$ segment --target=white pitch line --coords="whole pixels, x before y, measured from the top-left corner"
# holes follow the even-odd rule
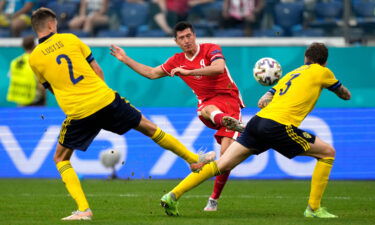
[[[224,198],[247,199],[302,199],[306,199],[309,197],[301,197],[303,196],[296,197],[277,195],[263,196],[265,195],[224,195],[220,198]],[[102,197],[117,197],[128,198],[149,197],[159,197],[154,194],[148,195],[150,194],[139,194],[129,193],[119,194],[105,193],[100,194],[87,194],[87,196],[91,198]],[[7,197],[19,196],[26,197],[37,198],[41,195],[49,197],[66,197],[70,195],[66,194],[46,194],[26,193],[19,193],[15,194],[10,193],[6,194],[0,194],[0,197]],[[363,201],[375,201],[375,197],[369,197],[371,198],[363,197],[355,197],[355,198],[348,196],[326,196],[325,199],[349,200],[355,199],[359,199]],[[182,197],[188,199],[201,198],[208,198],[208,195],[188,195]],[[159,195],[162,196],[162,194]]]

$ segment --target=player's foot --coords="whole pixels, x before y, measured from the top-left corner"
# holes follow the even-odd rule
[[[190,164],[190,167],[191,171],[196,173],[200,171],[203,167],[204,165],[209,163],[215,160],[216,156],[216,153],[213,151],[209,151],[211,152],[203,153],[198,153],[199,157],[198,161],[199,162]]]
[[[217,200],[210,197],[208,200],[206,207],[205,206],[204,211],[217,211],[218,203],[218,201]]]
[[[161,198],[161,206],[165,209],[165,213],[169,216],[179,216],[178,206],[178,202],[175,198],[174,194],[170,192],[166,194]]]
[[[72,212],[72,215],[63,218],[60,220],[91,220],[93,215],[92,211],[89,209],[84,210],[86,211],[79,211],[79,210]]]
[[[243,132],[245,128],[243,124],[238,120],[232,117],[228,116],[224,116],[222,119],[222,122],[223,126],[230,130],[237,131],[242,133]]]
[[[322,207],[321,207],[314,211],[308,206],[305,211],[304,214],[305,217],[314,218],[337,218],[338,216],[332,214],[327,211],[326,208]]]

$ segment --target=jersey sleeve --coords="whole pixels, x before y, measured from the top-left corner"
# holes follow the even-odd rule
[[[177,66],[175,62],[176,62],[176,55],[175,55],[171,57],[165,62],[165,63],[161,65],[162,70],[169,75],[170,75],[172,69],[176,68]]]
[[[322,85],[323,87],[328,89],[332,91],[334,91],[341,86],[341,82],[337,80],[332,71],[327,68],[326,69],[323,74],[322,79]]]
[[[76,36],[72,34],[74,37],[75,42],[77,42],[81,51],[83,55],[86,59],[88,63],[91,63],[94,59],[94,57],[93,56],[90,48]]]
[[[208,61],[212,63],[214,61],[218,59],[225,59],[220,46],[215,44],[212,44],[208,50],[206,56],[208,60]]]

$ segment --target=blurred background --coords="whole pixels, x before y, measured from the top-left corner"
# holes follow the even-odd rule
[[[272,57],[281,63],[284,74],[303,64],[303,55],[307,45],[316,41],[325,43],[329,48],[328,66],[342,83],[352,91],[352,100],[344,102],[328,91],[323,91],[315,109],[302,125],[303,128],[320,136],[337,148],[337,159],[332,174],[332,179],[375,179],[375,167],[371,161],[375,156],[372,147],[375,143],[375,79],[373,75],[375,71],[375,0],[126,0],[50,0],[0,0],[0,177],[36,177],[59,178],[52,157],[60,126],[64,117],[53,96],[38,89],[35,82],[31,85],[36,88],[32,96],[18,98],[10,94],[11,72],[21,67],[23,61],[17,58],[25,52],[25,38],[33,34],[29,20],[32,10],[42,6],[51,8],[56,12],[59,22],[59,32],[70,32],[75,34],[91,47],[94,56],[104,71],[107,84],[128,99],[148,117],[181,140],[193,151],[219,149],[212,138],[214,131],[207,128],[197,119],[195,109],[197,101],[191,90],[177,77],[148,81],[109,55],[109,44],[118,44],[133,58],[147,65],[158,66],[180,50],[175,44],[171,33],[174,23],[188,19],[195,27],[199,43],[212,42],[222,46],[228,68],[242,95],[247,107],[243,112],[245,122],[257,112],[257,101],[269,87],[260,86],[252,77],[252,69],[255,62],[261,57]],[[101,133],[86,153],[77,152],[71,161],[83,177],[106,177],[111,171],[100,164],[99,158],[100,152],[110,149],[120,150],[123,163],[116,166],[119,178],[182,178],[189,170],[183,161],[164,151],[138,133],[131,131],[125,137],[105,132]],[[310,177],[315,161],[311,159],[298,158],[290,161],[271,151],[259,156],[252,157],[242,164],[230,176],[238,178],[277,179],[286,178],[305,179]]]

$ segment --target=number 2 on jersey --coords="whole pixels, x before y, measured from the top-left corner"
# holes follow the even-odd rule
[[[280,90],[279,96],[280,95],[284,95],[288,90],[292,83],[291,81],[300,75],[300,73],[295,73],[297,74],[292,74],[290,80],[289,78],[288,82],[285,83],[286,87],[285,90],[281,89]]]
[[[73,67],[72,63],[70,59],[67,55],[63,54],[59,55],[58,55],[56,59],[56,61],[59,65],[63,62],[60,60],[65,59],[68,65],[69,72],[70,78],[71,82],[72,80],[73,85],[77,84],[80,81],[85,77],[82,75],[76,78],[74,76],[73,71]]]

